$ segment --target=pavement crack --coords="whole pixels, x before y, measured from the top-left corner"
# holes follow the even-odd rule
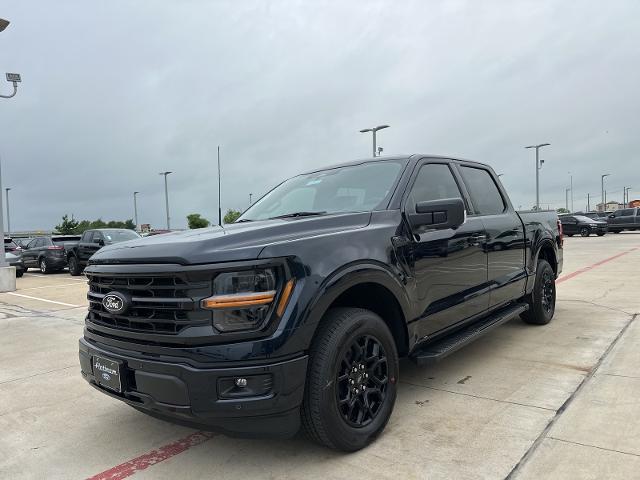
[[[0,381],[0,385],[2,385],[14,382],[32,378],[43,375],[68,369],[77,367],[79,365],[73,365],[50,370],[49,371],[41,372],[23,377],[20,377],[2,381]]]
[[[636,313],[623,310],[618,308],[605,305],[599,303],[581,299],[561,299],[560,302],[572,302],[583,303],[588,304],[606,309],[612,311],[623,313],[631,316],[636,314]]]
[[[624,335],[632,323],[634,322],[638,315],[634,313],[599,358],[595,365],[587,375],[583,379],[571,395],[565,401],[538,436],[504,479],[509,480],[514,479],[520,470],[532,456],[542,442],[547,438],[550,431],[562,414],[570,405],[573,401],[595,374],[606,358],[615,346]]]
[[[552,440],[575,445],[593,448],[605,451],[618,453],[626,455],[632,455],[630,456],[640,457],[640,454],[636,453],[623,451],[614,449],[610,449],[605,447],[601,447],[596,445],[587,444],[563,439],[555,437],[549,436],[548,438]]]
[[[399,383],[428,389],[458,395],[502,403],[526,407],[549,411],[553,412],[555,410],[551,408],[538,406],[537,405],[527,404],[505,400],[502,400],[490,397],[461,392],[429,386],[414,383],[401,380],[400,379]]]

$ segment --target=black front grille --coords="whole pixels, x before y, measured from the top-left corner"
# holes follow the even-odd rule
[[[95,325],[123,331],[169,335],[177,335],[188,327],[211,325],[211,313],[198,308],[200,300],[211,295],[211,275],[203,272],[196,275],[181,274],[107,274],[92,272],[86,272],[89,282],[89,313],[87,319],[88,326]],[[102,300],[109,292],[119,292],[130,298],[130,306],[121,314],[114,314],[107,311],[102,304]]]

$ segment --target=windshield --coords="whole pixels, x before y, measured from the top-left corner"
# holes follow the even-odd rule
[[[326,214],[347,212],[370,211],[380,207],[388,198],[390,191],[406,162],[398,160],[387,160],[335,168],[297,176],[282,183],[249,208],[237,221],[262,220],[299,213],[303,215],[314,214]]]
[[[106,242],[111,243],[116,243],[124,241],[136,239],[141,237],[137,233],[131,230],[103,230],[102,232],[104,236]]]
[[[66,244],[64,243],[75,242],[79,242],[79,241],[81,237],[79,236],[67,236],[63,237],[52,237],[52,241],[54,245],[59,246]]]

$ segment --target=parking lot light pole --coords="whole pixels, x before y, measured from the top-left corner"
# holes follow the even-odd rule
[[[164,171],[166,172],[160,172],[159,175],[163,175],[164,177],[165,195],[166,216],[166,220],[167,230],[170,230],[170,223],[169,204],[168,189],[167,176],[174,172],[168,171]]]
[[[623,190],[623,200],[625,204],[625,208],[628,208],[629,202],[630,204],[629,191],[632,187],[628,186],[630,187],[624,187]]]
[[[542,144],[532,145],[524,147],[527,149],[535,148],[536,175],[536,210],[539,210],[539,171],[541,168],[544,161],[539,159],[539,149],[546,146],[550,146],[550,143],[544,143]]]
[[[570,194],[571,194],[570,198],[571,212],[574,212],[574,201],[573,182],[573,178],[571,172],[568,172],[570,176]]]
[[[569,194],[570,188],[566,188],[565,191],[565,208],[568,212],[569,210]]]
[[[8,187],[6,189],[5,187],[6,197],[6,201],[7,221],[7,234],[10,238],[11,235],[10,218],[9,193],[10,189],[12,188]]]
[[[377,131],[384,129],[389,127],[389,125],[381,125],[379,126],[360,130],[360,133],[363,133],[372,132],[373,146],[372,150],[373,156],[374,157],[376,157],[377,148],[376,141],[376,135]]]
[[[135,227],[136,231],[139,231],[138,217],[137,204],[137,195],[141,192],[135,191],[133,193],[134,213],[134,217]]]
[[[604,181],[605,177],[607,177],[611,175],[607,173],[608,174],[602,174],[601,177],[601,193],[602,211],[605,212],[606,210],[606,200],[604,186]]]

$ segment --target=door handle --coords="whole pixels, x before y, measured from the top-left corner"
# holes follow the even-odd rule
[[[475,234],[471,236],[471,240],[470,244],[475,246],[479,245],[487,240],[487,236],[483,234]]]

